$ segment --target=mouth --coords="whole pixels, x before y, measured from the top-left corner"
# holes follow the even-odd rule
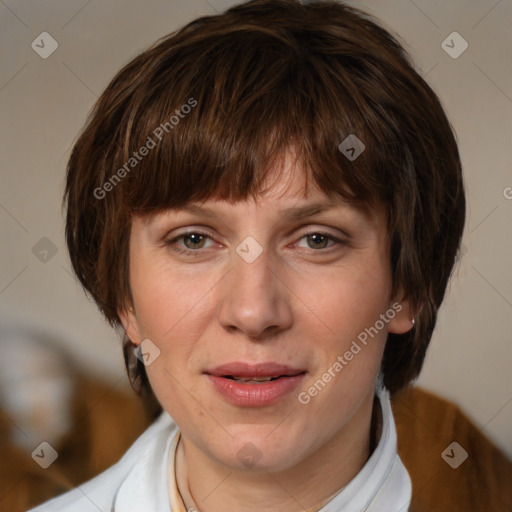
[[[247,363],[234,362],[222,365],[204,372],[209,378],[214,387],[221,395],[226,400],[234,405],[248,407],[258,407],[275,403],[288,394],[299,385],[306,373],[305,369],[274,363],[247,364]]]
[[[280,378],[293,377],[305,373],[305,369],[298,368],[272,362],[255,364],[251,364],[240,362],[230,362],[216,367],[210,370],[206,370],[205,373],[213,376],[226,378],[240,382],[267,382],[276,380]]]

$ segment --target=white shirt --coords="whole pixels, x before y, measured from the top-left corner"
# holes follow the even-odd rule
[[[117,463],[90,481],[29,511],[35,512],[187,512],[180,497],[173,472],[179,431],[178,427],[167,413],[163,412],[157,419],[134,443]],[[407,512],[412,494],[411,480],[397,453],[397,440],[389,393],[383,387],[376,392],[381,404],[383,425],[378,445],[359,473],[317,512]],[[169,490],[169,481],[174,482],[174,486]]]

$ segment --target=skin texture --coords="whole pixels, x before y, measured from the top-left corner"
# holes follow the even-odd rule
[[[296,511],[314,507],[350,481],[363,466],[369,455],[369,435],[374,391],[388,330],[399,334],[410,330],[412,314],[408,301],[390,296],[391,274],[388,239],[383,211],[375,211],[369,216],[339,200],[334,208],[303,219],[288,219],[281,211],[329,199],[312,185],[304,196],[304,173],[287,152],[285,156],[283,173],[271,172],[272,186],[257,198],[237,203],[210,199],[200,206],[212,208],[213,217],[171,210],[156,215],[133,218],[130,245],[130,282],[134,306],[118,311],[129,337],[136,345],[149,338],[160,350],[160,356],[145,369],[158,400],[182,430],[177,473],[188,476],[188,489],[201,512],[240,511]],[[204,373],[205,369],[233,361],[252,363],[273,361],[307,370],[299,388],[282,398],[277,404],[255,408],[235,406],[223,400]],[[397,301],[403,307],[307,405],[298,402],[298,393],[309,389],[348,349],[359,333],[371,326]],[[235,250],[250,235],[264,250],[254,262],[248,264]],[[247,468],[238,453],[246,443],[252,443],[257,464]],[[188,231],[211,235],[169,241]],[[332,239],[305,235],[318,232],[328,234]],[[173,248],[188,250],[187,255],[177,253]]]

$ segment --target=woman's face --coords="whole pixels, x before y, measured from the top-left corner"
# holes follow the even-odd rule
[[[302,195],[304,174],[293,167],[287,154],[285,171],[267,193],[254,200],[235,203],[213,200],[197,205],[204,209],[179,210],[133,219],[130,246],[130,278],[134,312],[119,312],[132,342],[142,345],[149,380],[160,403],[181,428],[183,438],[204,455],[230,469],[262,468],[268,471],[285,470],[303,462],[339,438],[362,429],[367,433],[375,384],[388,331],[404,332],[411,327],[407,303],[398,304],[391,296],[391,275],[386,227],[383,212],[375,212],[371,218],[342,202],[331,204],[319,189],[309,189],[307,198]]]

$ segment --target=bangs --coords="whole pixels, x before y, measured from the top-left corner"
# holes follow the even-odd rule
[[[380,110],[364,89],[371,70],[362,69],[361,61],[348,56],[318,54],[306,32],[299,37],[277,36],[258,26],[242,26],[238,32],[201,39],[184,47],[174,40],[173,47],[156,50],[163,57],[152,65],[134,90],[124,110],[130,118],[120,120],[125,130],[119,133],[117,166],[126,170],[133,166],[116,189],[123,195],[123,203],[127,209],[147,211],[181,207],[189,203],[213,198],[238,201],[260,193],[269,171],[279,164],[285,151],[292,150],[296,157],[296,165],[305,171],[307,184],[311,178],[328,197],[340,196],[360,206],[385,200],[385,187],[380,184],[390,181],[383,173],[383,162],[390,157],[379,152],[375,140],[382,128],[371,121]],[[337,148],[351,133],[364,143],[364,152],[352,162]],[[146,156],[138,160],[133,155],[144,147],[148,148]],[[366,77],[360,84],[354,83],[354,76]],[[191,63],[186,54],[201,55]]]

